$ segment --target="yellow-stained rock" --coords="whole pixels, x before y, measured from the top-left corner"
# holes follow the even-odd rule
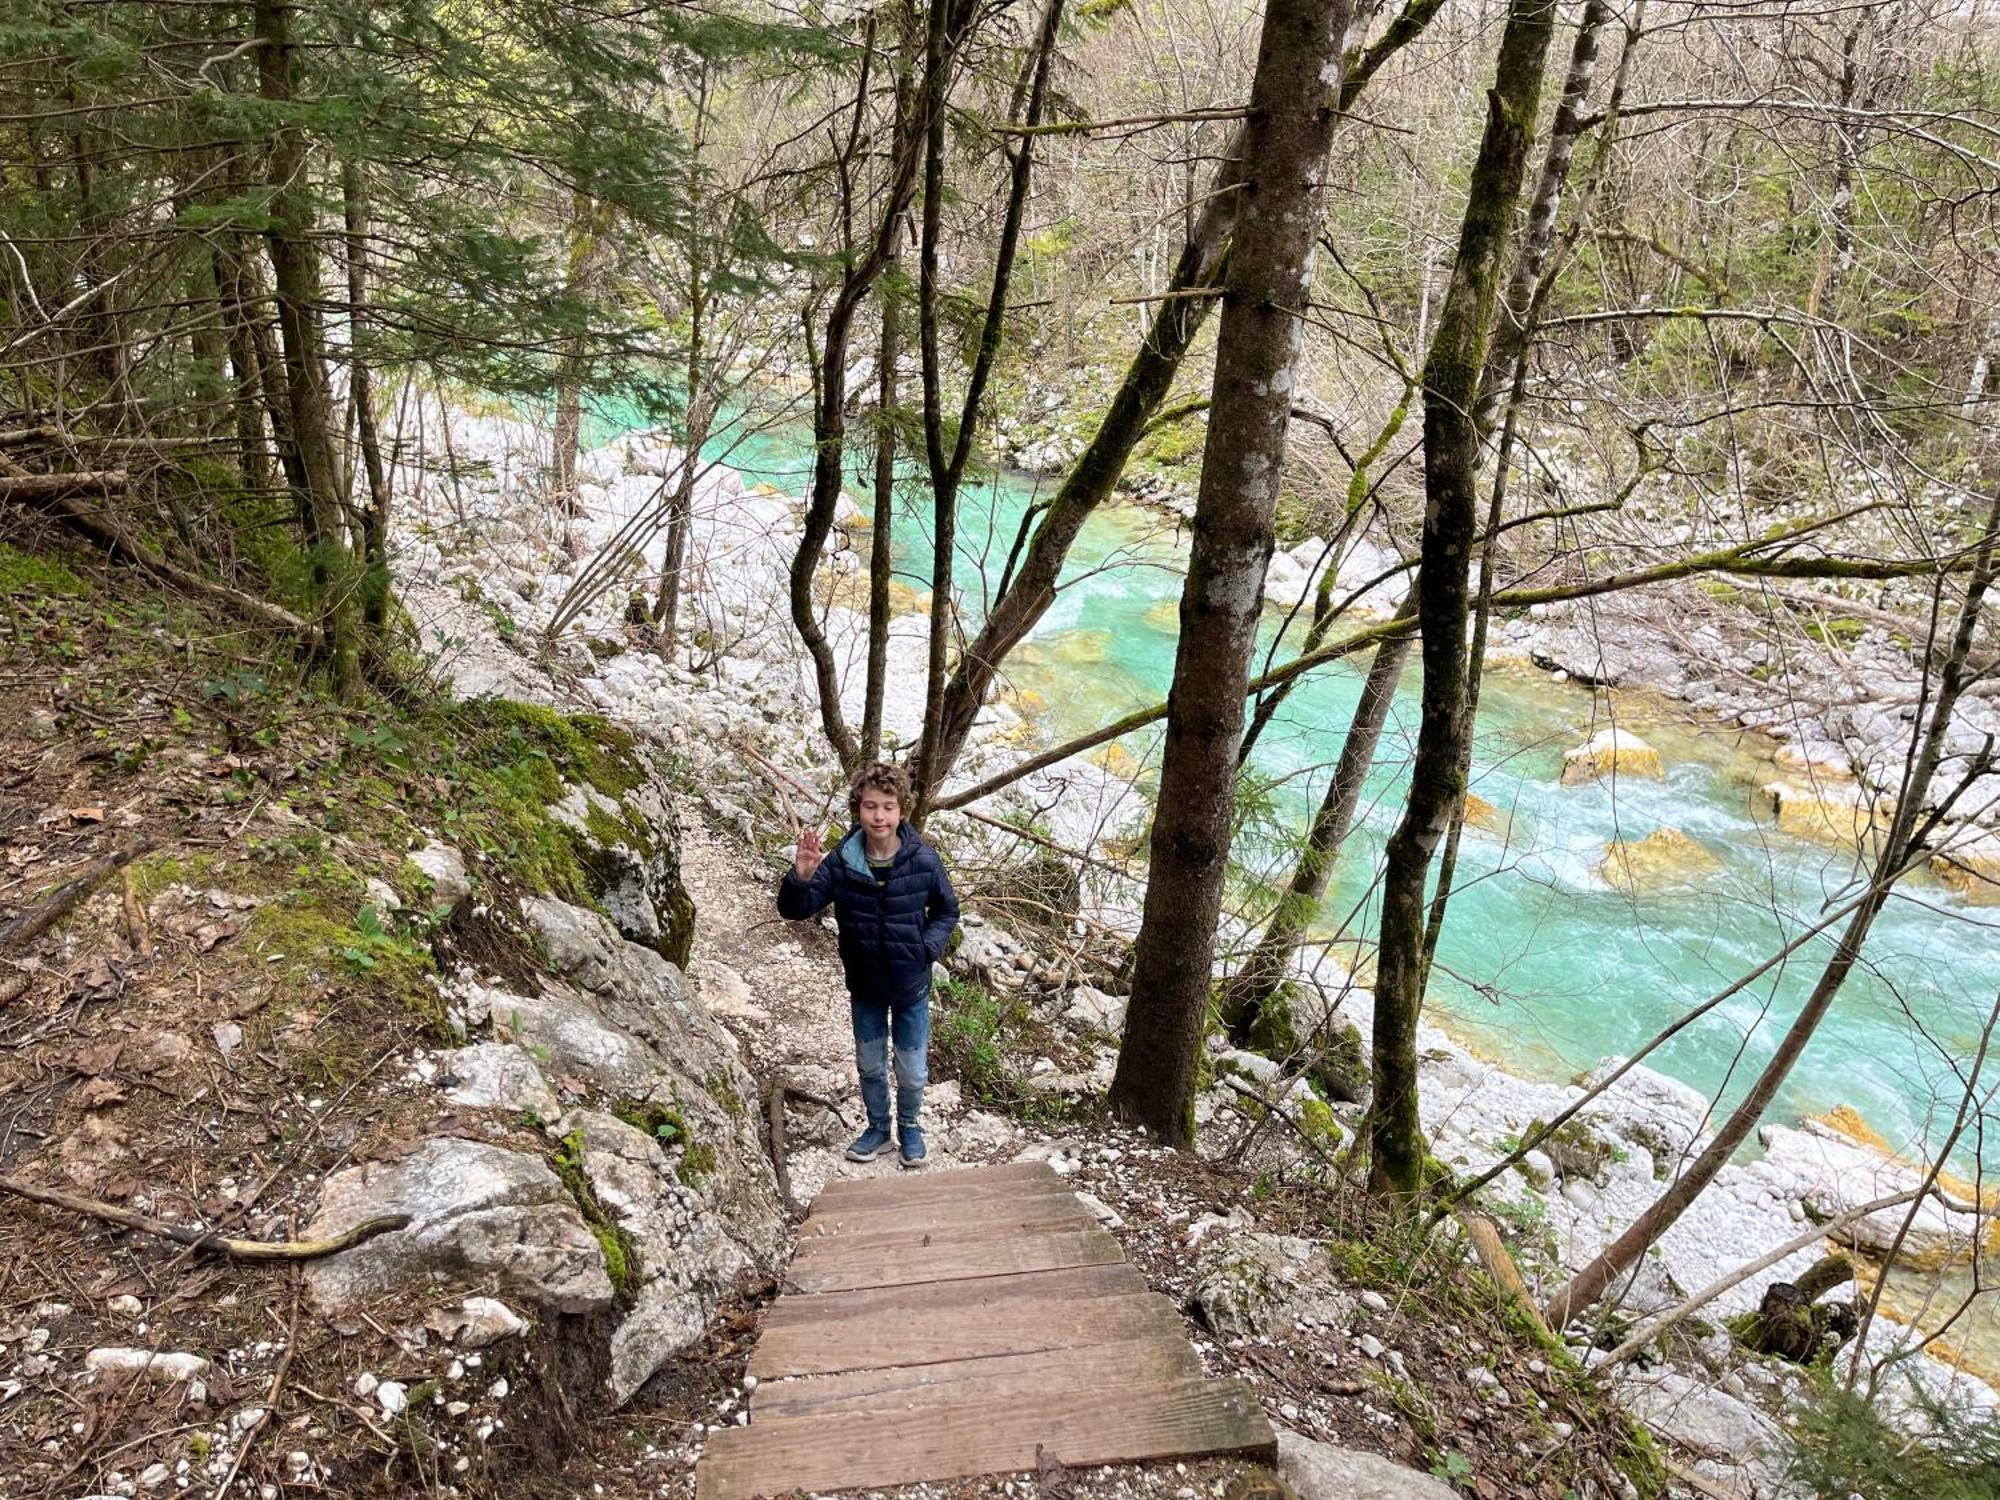
[[[820,591],[826,602],[864,614],[869,610],[869,579],[865,570],[841,573],[825,570],[819,578]],[[888,590],[891,617],[929,613],[931,595],[891,577]]]
[[[1781,832],[1849,847],[1862,842],[1878,830],[1888,827],[1891,808],[1856,785],[1823,784],[1809,787],[1786,781],[1773,781],[1760,788],[1757,795],[1762,810],[1773,818]]]
[[[1561,781],[1564,786],[1573,786],[1609,777],[1618,777],[1655,780],[1664,778],[1664,769],[1659,752],[1632,731],[1614,727],[1599,732],[1585,744],[1565,753]]]
[[[1113,740],[1085,757],[1114,776],[1129,783],[1137,779],[1142,769],[1139,761],[1121,744]]]
[[[1499,832],[1501,817],[1499,810],[1490,802],[1474,793],[1467,792],[1465,796],[1464,823],[1468,827],[1488,832]]]
[[[1973,906],[1988,907],[2000,906],[2000,835],[1985,834],[1968,840],[1956,841],[1929,861],[1930,869],[1936,876]]]
[[[1676,829],[1663,826],[1637,842],[1617,841],[1608,846],[1598,874],[1609,884],[1631,896],[1646,891],[1696,885],[1721,866],[1720,858],[1702,844]]]

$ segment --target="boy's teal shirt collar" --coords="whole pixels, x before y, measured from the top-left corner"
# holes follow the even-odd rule
[[[843,862],[856,873],[873,878],[866,851],[865,832],[857,827],[843,838],[837,850]],[[906,820],[898,826],[899,845],[891,863],[900,862],[918,841],[913,829]]]

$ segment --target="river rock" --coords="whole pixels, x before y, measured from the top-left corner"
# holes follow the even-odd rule
[[[1566,752],[1560,780],[1564,786],[1575,786],[1606,778],[1660,779],[1665,775],[1659,752],[1632,731],[1613,726],[1600,731],[1583,745]]]
[[[1878,1198],[1916,1189],[1924,1176],[1921,1168],[1890,1153],[1851,1110],[1841,1109],[1822,1119],[1808,1119],[1799,1128],[1771,1125],[1759,1132],[1766,1154],[1758,1167],[1816,1218],[1826,1220]],[[1933,1269],[1969,1261],[1980,1240],[1981,1220],[1976,1213],[1950,1207],[1933,1196],[1922,1200],[1897,1253],[1903,1263],[1918,1270]],[[1910,1215],[1910,1205],[1898,1205],[1863,1217],[1836,1236],[1864,1253],[1879,1256],[1888,1251]],[[1940,1187],[1949,1194],[1958,1185],[1941,1181]]]
[[[205,1376],[211,1367],[210,1360],[192,1353],[149,1350],[114,1346],[94,1349],[86,1354],[84,1364],[86,1372],[99,1376],[143,1376],[148,1379],[166,1382],[187,1382]]]
[[[1454,1500],[1458,1492],[1442,1481],[1377,1454],[1316,1441],[1274,1424],[1278,1453],[1277,1471],[1301,1500]]]
[[[1849,847],[1868,839],[1875,830],[1887,826],[1888,810],[1870,793],[1858,785],[1820,783],[1809,787],[1786,781],[1773,781],[1760,787],[1756,800],[1761,811],[1774,820],[1780,830],[1797,836]]]
[[[1929,863],[1931,871],[1948,886],[1965,898],[1969,905],[1985,907],[2000,906],[2000,835],[1962,828],[1955,831]]]
[[[1722,866],[1719,856],[1677,829],[1662,826],[1638,841],[1615,841],[1609,844],[1597,872],[1607,884],[1631,897],[1642,892],[1697,885]]]
[[[1345,1329],[1354,1315],[1354,1300],[1339,1287],[1337,1275],[1320,1243],[1300,1237],[1250,1231],[1227,1234],[1209,1244],[1191,1299],[1203,1324],[1222,1337],[1285,1335],[1305,1320]]]
[[[611,1305],[612,1289],[600,1246],[561,1181],[540,1158],[484,1142],[442,1137],[427,1141],[401,1160],[365,1163],[334,1174],[322,1185],[319,1209],[302,1237],[328,1238],[377,1215],[408,1214],[413,1223],[306,1267],[307,1292],[321,1312],[336,1313],[389,1296],[405,1297],[437,1280],[464,1280],[561,1312],[591,1312]]]

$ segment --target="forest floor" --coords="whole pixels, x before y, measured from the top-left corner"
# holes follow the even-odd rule
[[[351,710],[306,691],[291,652],[35,534],[0,548],[0,921],[42,908],[68,881],[102,874],[72,911],[0,956],[0,1172],[166,1222],[270,1241],[297,1235],[327,1173],[394,1154],[423,1132],[522,1140],[507,1121],[440,1111],[438,977],[460,966],[530,974],[539,960],[488,916],[388,928],[374,914],[382,887],[404,881],[406,852],[433,830],[491,846],[501,889],[531,889],[544,855],[508,819],[504,777],[530,761],[571,753],[533,718],[425,702]],[[86,1494],[688,1495],[704,1430],[733,1419],[765,1285],[745,1285],[695,1344],[620,1413],[593,1397],[592,1329],[559,1319],[539,1337],[460,1355],[417,1318],[325,1323],[304,1304],[297,1271],[218,1257],[60,1209],[0,1194],[0,1457],[7,1494],[37,1500]],[[1309,1437],[1386,1454],[1484,1499],[1630,1493],[1621,1473],[1656,1492],[1662,1473],[1650,1447],[1563,1350],[1545,1345],[1451,1246],[1404,1234],[1358,1196],[1154,1149],[1091,1113],[1020,1087],[1038,1056],[1074,1068],[1080,1046],[1015,1005],[981,1017],[941,1001],[932,1104],[939,1163],[1051,1155],[1101,1204],[1132,1263],[1190,1315],[1189,1334],[1209,1371],[1249,1381],[1276,1420]],[[774,918],[770,855],[706,824],[687,801],[684,876],[699,909],[693,970],[765,1085],[779,1071],[827,1091],[851,1088],[846,1010],[829,933]],[[1247,1337],[1220,1337],[1191,1314],[1204,1237],[1252,1226],[1324,1242],[1368,1333],[1305,1325]],[[1211,1461],[1064,1475],[1073,1498],[1254,1493],[1249,1465]],[[846,1165],[837,1160],[849,1120],[800,1118],[789,1165],[801,1199]],[[180,1352],[203,1362],[194,1380],[88,1371],[93,1350]],[[1052,1493],[1033,1478],[911,1488],[909,1497]],[[377,1382],[396,1383],[406,1403],[390,1411]],[[132,852],[122,871],[95,862]]]

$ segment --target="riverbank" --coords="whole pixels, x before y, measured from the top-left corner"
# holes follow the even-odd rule
[[[690,630],[701,670],[673,668],[627,639],[622,591],[603,599],[555,649],[553,667],[607,713],[660,730],[678,749],[711,814],[755,845],[782,843],[770,780],[743,751],[746,745],[815,786],[833,782],[782,601],[797,503],[717,469],[706,478],[699,507]],[[524,657],[574,569],[528,486],[420,496],[398,572],[402,596],[460,692],[521,691],[531,670]],[[1531,1278],[1543,1292],[1624,1226],[1701,1136],[1708,1101],[1665,1076],[1638,1068],[1590,1111],[1585,1150],[1550,1153],[1501,1181],[1498,1194]],[[1864,1200],[1909,1177],[1908,1166],[1809,1129],[1768,1127],[1763,1161],[1730,1167],[1648,1261],[1623,1299],[1624,1316],[1653,1311],[1798,1234],[1809,1215]],[[1498,1159],[1512,1139],[1576,1097],[1574,1085],[1526,1081],[1483,1061],[1440,1029],[1423,1031],[1425,1119],[1436,1153],[1456,1168],[1475,1171]],[[1668,1430],[1760,1433],[1759,1442],[1716,1444],[1746,1454],[1775,1432],[1762,1404],[1783,1396],[1793,1377],[1735,1361],[1726,1336],[1716,1332],[1674,1364],[1620,1378],[1636,1407]],[[1025,781],[1010,804],[1040,809],[1051,837],[1064,844],[1133,833],[1145,816],[1139,793],[1100,765],[1074,761]],[[581,541],[603,540],[656,489],[673,456],[660,443],[633,436],[587,457]],[[1887,1383],[1889,1401],[1910,1421],[1930,1399],[1986,1407],[1992,1393],[1960,1371],[1927,1357],[1905,1361]],[[533,471],[536,431],[489,418],[453,424],[457,452],[486,460],[499,475]],[[906,738],[916,729],[924,621],[903,619],[892,637],[888,724]],[[1004,703],[987,711],[964,775],[1011,760],[1028,724]],[[1113,931],[1129,928],[1137,882],[1103,871],[1087,888],[1090,917]],[[851,712],[857,705],[865,621],[838,606],[827,611]],[[1804,1249],[1718,1299],[1712,1315],[1753,1307],[1765,1284],[1801,1270],[1814,1254]],[[1319,988],[1367,1031],[1369,994],[1322,961]],[[860,570],[852,530],[831,541],[827,572],[835,578]],[[1871,1358],[1908,1345],[1908,1331],[1881,1319],[1870,1332]],[[1010,840],[978,824],[953,827],[966,848],[998,851]],[[1231,1089],[1221,1084],[1202,1099],[1209,1134],[1228,1114]],[[988,974],[1033,975],[997,943]],[[1060,987],[1039,1002],[1067,1017],[1078,1001]],[[1973,1230],[1943,1217],[1944,1248]],[[1340,1147],[1351,1138],[1356,1111],[1346,1110]],[[1306,1101],[1294,1086],[1285,1107],[1303,1113]],[[1097,1041],[1096,1073],[1111,1054]]]

